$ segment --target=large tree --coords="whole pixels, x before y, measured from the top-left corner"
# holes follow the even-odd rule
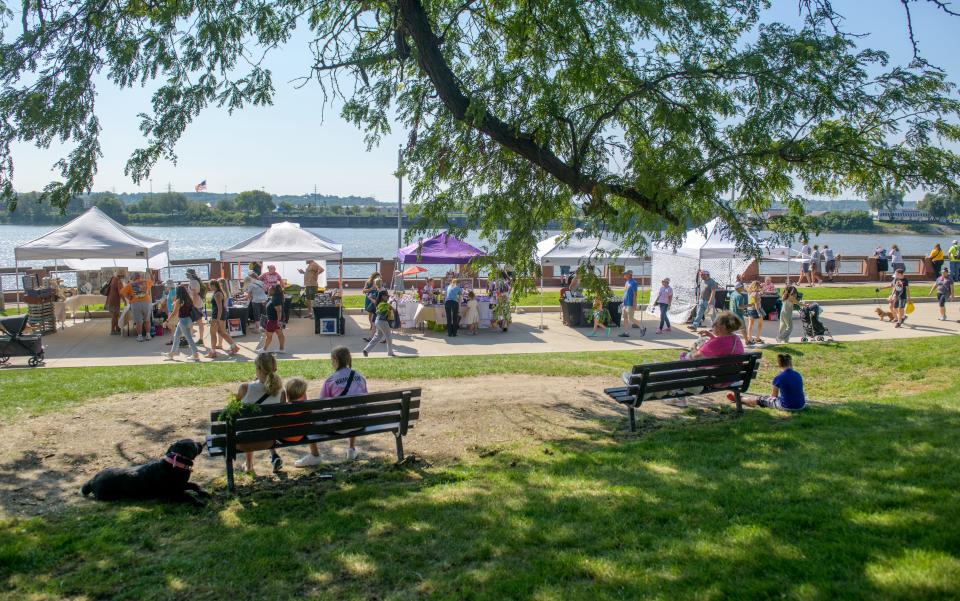
[[[892,211],[902,207],[905,194],[903,190],[888,187],[871,192],[867,197],[867,202],[869,207],[874,210],[885,210]]]
[[[586,217],[588,229],[603,230],[639,247],[648,237],[676,239],[686,227],[719,214],[742,241],[748,223],[773,201],[787,201],[799,211],[797,187],[817,196],[850,191],[865,195],[889,187],[955,191],[960,174],[960,157],[948,147],[960,139],[957,92],[944,73],[916,56],[909,66],[891,66],[884,51],[861,48],[843,29],[846,23],[827,0],[798,0],[802,20],[795,26],[770,21],[767,0],[332,0],[230,0],[179,2],[65,0],[22,3],[22,32],[0,46],[0,193],[13,197],[11,143],[23,139],[43,146],[60,137],[75,145],[60,164],[63,179],[47,186],[47,198],[59,205],[91,185],[99,153],[94,81],[99,77],[123,88],[158,79],[152,114],[142,117],[146,145],[132,154],[126,172],[140,182],[159,158],[173,158],[176,141],[198,113],[213,104],[233,109],[270,103],[276,90],[262,57],[289,42],[296,28],[309,29],[313,67],[300,83],[319,85],[374,145],[397,121],[409,135],[404,166],[427,227],[442,225],[449,210],[464,211],[496,245],[498,255],[522,267],[548,220]],[[920,4],[953,16],[948,3],[900,0],[908,15]]]
[[[260,215],[272,212],[275,208],[272,195],[261,190],[250,190],[239,193],[234,200],[237,209],[244,212]]]

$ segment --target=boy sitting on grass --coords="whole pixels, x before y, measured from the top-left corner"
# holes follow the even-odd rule
[[[761,407],[775,408],[787,411],[798,411],[805,408],[805,397],[802,376],[793,369],[791,354],[777,354],[777,362],[781,372],[773,379],[771,395],[765,398],[761,397],[756,403]]]

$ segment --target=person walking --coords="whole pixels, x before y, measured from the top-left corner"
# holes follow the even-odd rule
[[[285,338],[283,330],[283,318],[284,296],[282,288],[279,283],[272,286],[269,290],[269,301],[266,308],[266,316],[265,337],[263,343],[254,350],[258,353],[267,353],[275,333],[278,341],[278,352],[283,353],[285,344]]]
[[[820,264],[821,258],[821,254],[818,245],[814,244],[810,256],[810,269],[808,274],[811,281],[811,286],[815,286],[815,285],[823,282],[819,276],[821,270]]]
[[[793,313],[798,303],[798,292],[796,287],[792,285],[787,285],[784,290],[781,296],[781,308],[779,317],[780,321],[778,336],[777,341],[783,343],[788,343],[793,329]]]
[[[226,342],[230,344],[228,355],[235,355],[239,350],[239,345],[230,337],[226,327],[226,322],[228,311],[226,299],[228,289],[226,279],[210,280],[214,291],[211,306],[210,331],[211,345],[206,356],[207,358],[214,359],[218,357],[217,351],[220,341]]]
[[[947,257],[949,264],[950,277],[955,282],[960,281],[960,245],[957,240],[953,240],[952,243],[947,252]]]
[[[622,337],[629,337],[628,330],[633,326],[638,328],[634,316],[637,306],[637,300],[638,282],[634,279],[632,271],[628,270],[623,273],[625,277],[623,302],[621,309],[621,327],[623,331],[617,336]]]
[[[152,304],[151,287],[149,281],[144,280],[139,272],[135,272],[130,282],[121,290],[121,294],[130,306],[131,315],[137,335],[137,341],[151,340],[150,328],[152,311]]]
[[[385,340],[387,344],[387,355],[392,357],[395,356],[392,345],[392,337],[391,324],[394,318],[394,310],[389,301],[389,290],[383,290],[379,292],[376,307],[376,317],[375,322],[376,332],[363,349],[362,352],[365,358],[369,355],[369,351],[373,350],[378,342]]]
[[[716,281],[711,277],[709,270],[700,270],[698,275],[700,280],[700,294],[696,312],[692,323],[689,329],[696,330],[700,329],[706,314],[708,308],[713,308],[714,318],[716,313],[715,302],[715,298],[718,285]]]
[[[458,284],[458,281],[455,277],[446,288],[444,308],[445,308],[445,315],[447,323],[447,337],[456,337],[459,326],[459,312],[462,290]]]
[[[110,335],[121,335],[121,330],[119,323],[119,318],[122,301],[121,291],[124,287],[121,276],[115,272],[108,283],[107,290],[105,308],[109,311],[111,318]]]
[[[376,309],[376,300],[378,297],[380,289],[379,283],[381,282],[379,272],[373,272],[366,281],[362,290],[364,297],[364,309],[368,316],[369,328],[370,328],[369,337],[372,337],[375,331],[374,325]],[[369,341],[368,337],[365,341]]]
[[[801,267],[801,273],[799,279],[798,277],[797,285],[802,284],[805,279],[808,281],[808,286],[813,286],[813,281],[810,275],[810,270],[812,250],[807,239],[803,239],[803,244],[800,249]]]
[[[937,296],[939,315],[938,320],[942,321],[946,321],[945,307],[946,301],[954,301],[954,291],[953,286],[954,282],[950,276],[948,268],[942,268],[941,274],[936,280],[930,290],[931,295],[935,289],[937,292]]]
[[[905,264],[898,245],[892,244],[889,252],[891,268],[895,272],[899,270],[905,272]]]
[[[250,271],[244,281],[244,285],[243,289],[248,302],[249,320],[254,323],[257,333],[261,333],[261,315],[263,315],[265,310],[265,305],[268,300],[268,296],[267,291],[264,285],[255,274],[256,273]]]
[[[205,327],[203,318],[206,318],[206,288],[200,280],[195,270],[191,269],[187,269],[186,273],[188,280],[187,286],[194,306],[201,314],[201,318],[194,320],[193,324],[198,327],[197,346],[204,346],[203,340]]]
[[[740,325],[740,331],[745,344],[749,344],[750,341],[746,325],[746,314],[748,302],[748,298],[744,284],[738,280],[735,285],[734,292],[730,294],[728,299],[730,312],[738,318]]]
[[[927,258],[930,259],[935,277],[939,277],[943,268],[945,255],[939,243],[935,243]]]
[[[673,291],[671,287],[669,278],[664,278],[661,283],[656,299],[656,303],[660,312],[660,323],[657,332],[658,334],[671,331],[671,326],[668,315],[668,312],[673,300]]]
[[[746,312],[747,322],[747,345],[752,346],[763,345],[762,332],[764,313],[762,307],[762,289],[759,281],[753,281],[747,289],[748,296]],[[756,329],[756,337],[753,337],[754,326]]]
[[[909,286],[909,282],[904,273],[902,268],[894,271],[894,279],[887,287],[891,288],[892,292],[890,298],[892,309],[898,319],[894,327],[900,328],[907,317],[905,311],[907,305],[910,301]]]
[[[192,327],[193,319],[196,315],[195,307],[190,294],[186,285],[179,285],[176,290],[176,296],[171,313],[167,321],[167,328],[174,324],[173,333],[173,340],[177,341],[182,337],[186,340],[192,354],[191,358],[196,362],[200,361],[199,351],[192,335]],[[172,360],[178,351],[178,345],[175,341],[170,351],[162,354],[166,358]]]

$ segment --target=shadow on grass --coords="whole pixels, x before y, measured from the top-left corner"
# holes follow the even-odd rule
[[[960,502],[960,467],[953,434],[960,425],[959,412],[933,407],[859,404],[818,409],[791,416],[757,410],[738,420],[719,415],[698,416],[681,426],[653,419],[648,432],[627,434],[624,421],[581,410],[586,435],[517,449],[506,448],[471,462],[436,468],[419,463],[399,468],[375,462],[358,465],[329,482],[314,474],[271,485],[258,482],[233,497],[220,493],[205,511],[155,504],[120,506],[100,504],[54,517],[10,522],[0,528],[0,583],[21,594],[40,591],[68,596],[126,598],[190,596],[252,598],[446,598],[450,599],[745,598],[948,598],[960,588],[960,528],[954,514]]]

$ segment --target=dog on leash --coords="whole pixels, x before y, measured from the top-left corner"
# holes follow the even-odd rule
[[[896,318],[892,312],[884,310],[879,307],[875,308],[875,312],[878,316],[878,318],[883,322],[884,318],[888,319],[891,323],[895,321]]]
[[[198,506],[204,505],[199,497],[210,497],[197,484],[189,482],[195,458],[202,453],[205,443],[198,443],[188,439],[175,441],[168,449],[164,457],[135,468],[108,468],[101,471],[83,485],[81,491],[84,496],[91,494],[98,500],[104,501],[157,499],[178,502],[189,502]],[[187,491],[193,491],[197,496],[188,494]]]

